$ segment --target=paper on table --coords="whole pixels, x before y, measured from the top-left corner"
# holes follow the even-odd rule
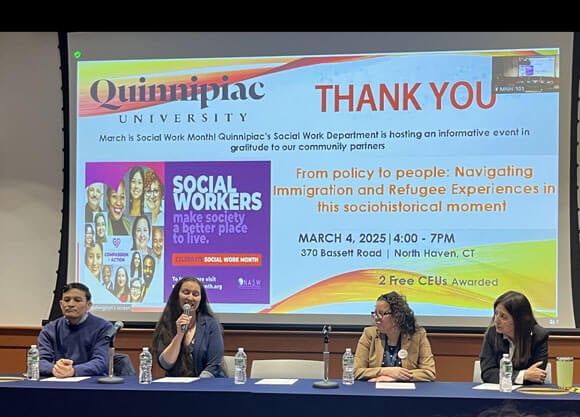
[[[41,379],[41,381],[52,382],[77,382],[90,378],[89,376],[84,376],[80,377],[67,377],[63,378],[51,377]]]
[[[254,384],[278,385],[291,385],[298,381],[296,380],[298,379],[262,379],[258,381]]]
[[[499,384],[489,383],[483,383],[473,387],[473,389],[499,391]],[[512,387],[512,391],[516,389],[521,387],[521,385],[513,385]]]
[[[178,383],[188,383],[196,381],[200,379],[199,377],[163,377],[152,381],[155,382],[159,382]]]
[[[376,382],[376,389],[416,389],[415,383],[395,382]]]

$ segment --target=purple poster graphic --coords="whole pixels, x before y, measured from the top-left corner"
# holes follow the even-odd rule
[[[158,304],[163,300],[164,255],[164,186],[165,181],[164,162],[90,162],[85,165],[84,236],[78,236],[79,255],[84,261],[85,267],[78,272],[79,281],[83,282],[91,288],[95,299],[98,303],[109,304],[123,303],[131,307]],[[100,282],[107,291],[102,291],[96,282]]]
[[[166,162],[165,167],[165,188],[166,192],[165,207],[165,274],[164,295],[165,301],[175,283],[184,276],[195,276],[204,283],[211,303],[269,303],[270,277],[270,203],[271,161],[225,161],[221,162]]]

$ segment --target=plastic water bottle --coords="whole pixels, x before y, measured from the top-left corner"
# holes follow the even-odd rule
[[[143,347],[139,357],[139,384],[152,384],[152,356],[150,351],[148,347]]]
[[[237,352],[234,357],[234,367],[235,365],[234,382],[236,384],[245,384],[247,380],[247,375],[246,371],[247,365],[247,356],[245,352],[243,347],[239,347]]]
[[[512,362],[508,353],[504,353],[500,361],[499,386],[499,392],[512,392],[512,379],[513,367]]]
[[[39,351],[37,345],[31,345],[27,353],[27,379],[32,380],[38,381],[40,379],[39,368]]]
[[[346,348],[345,352],[343,355],[343,370],[342,383],[345,385],[354,385],[354,356],[350,348]]]

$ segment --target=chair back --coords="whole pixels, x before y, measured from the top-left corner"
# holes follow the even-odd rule
[[[474,360],[473,373],[473,382],[476,383],[481,383],[483,382],[481,376],[480,360],[476,360],[475,362]]]
[[[234,378],[235,374],[234,356],[228,355],[224,355],[222,363],[222,367],[225,377],[230,378]]]
[[[250,375],[251,378],[301,378],[324,379],[324,361],[296,359],[264,359],[262,360],[253,360],[252,363]]]
[[[114,353],[113,358],[113,372],[114,376],[135,376],[136,372],[130,357],[129,355],[121,353]]]

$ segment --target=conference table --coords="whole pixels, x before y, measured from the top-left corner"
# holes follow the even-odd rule
[[[467,382],[429,382],[415,383],[415,389],[377,389],[376,384],[357,380],[351,387],[340,384],[338,389],[314,389],[312,379],[300,379],[290,385],[257,384],[258,379],[248,379],[247,384],[237,385],[229,378],[201,379],[188,383],[154,382],[149,385],[139,385],[136,377],[125,377],[122,384],[101,384],[95,376],[78,382],[33,381],[23,380],[0,382],[0,402],[3,416],[56,416],[109,417],[117,416],[154,417],[184,417],[189,416],[226,417],[301,417],[370,416],[431,417],[537,417],[580,417],[580,388],[564,392],[547,385],[536,391],[503,393],[493,390],[472,389],[478,384]]]

